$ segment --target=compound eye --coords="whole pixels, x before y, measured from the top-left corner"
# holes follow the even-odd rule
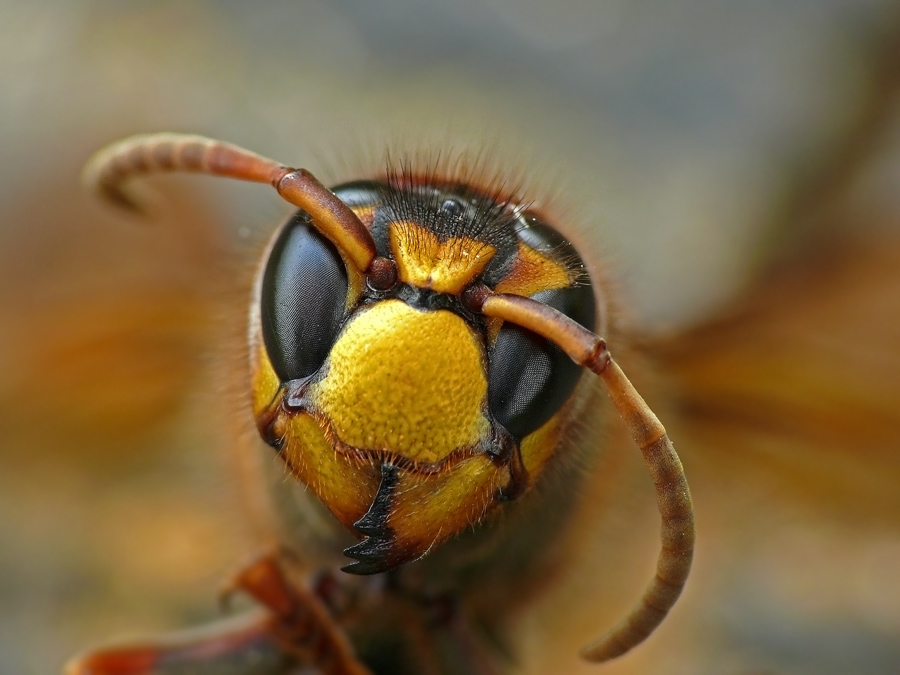
[[[387,187],[384,183],[380,183],[376,181],[365,180],[343,183],[331,189],[339,199],[351,208],[368,207],[378,205],[383,201],[385,191]]]
[[[581,375],[581,368],[554,344],[526,329],[507,322],[502,326],[491,352],[489,370],[489,406],[494,419],[505,427],[514,437],[521,439],[538,429],[557,413],[573,391]],[[582,284],[538,292],[530,297],[562,312],[589,330],[594,330],[595,310],[593,291],[586,278]],[[540,252],[551,251],[556,259],[566,261],[568,268],[573,269],[583,265],[575,249],[554,230],[545,224],[536,222],[519,234],[521,240]]]
[[[333,344],[345,314],[348,291],[348,274],[337,249],[312,226],[306,213],[300,210],[286,224],[272,248],[263,276],[260,304],[263,341],[272,366],[280,379],[286,381],[308,377],[321,367]]]

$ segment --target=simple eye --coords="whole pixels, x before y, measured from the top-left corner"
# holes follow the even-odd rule
[[[555,345],[528,330],[506,322],[501,329],[492,350],[489,369],[489,406],[494,419],[501,424],[515,437],[521,439],[537,430],[558,411],[571,394],[581,375],[581,369]],[[536,293],[532,298],[557,309],[589,330],[594,330],[595,308],[593,291],[589,283]],[[542,223],[533,223],[530,228],[519,233],[520,239],[538,250],[552,249],[571,265],[581,264],[581,260],[574,248],[553,229]]]
[[[263,339],[269,358],[276,373],[282,381],[308,377],[319,369],[330,351],[345,313],[348,289],[347,271],[337,249],[310,224],[308,215],[301,210],[284,227],[273,248],[264,271],[260,300]]]

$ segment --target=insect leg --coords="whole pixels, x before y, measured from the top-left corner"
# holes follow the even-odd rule
[[[302,664],[314,666],[324,675],[370,675],[370,671],[357,658],[350,642],[321,599],[308,590],[289,581],[275,555],[266,555],[240,571],[225,592],[243,591],[271,612],[276,621],[272,632],[282,649]]]
[[[242,570],[231,583],[228,592],[243,590],[263,606],[264,610],[153,640],[103,648],[73,659],[66,666],[65,675],[181,675],[188,672],[198,675],[287,675],[300,667],[321,675],[369,675],[369,670],[358,661],[348,640],[323,603],[315,594],[290,583],[273,557],[264,557]]]
[[[201,628],[176,633],[155,639],[99,649],[71,660],[65,667],[65,675],[174,675],[189,672],[200,675],[286,675],[297,667],[297,661],[283,650],[276,637],[275,631],[277,620],[266,612],[256,611],[244,616],[217,622]]]

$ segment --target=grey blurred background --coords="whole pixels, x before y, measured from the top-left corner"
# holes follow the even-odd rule
[[[195,132],[228,140],[335,181],[391,151],[439,146],[452,154],[487,143],[514,158],[513,172],[550,191],[593,260],[605,260],[617,279],[634,325],[647,332],[674,331],[714,315],[778,262],[832,229],[850,228],[900,235],[900,122],[896,93],[900,55],[900,4],[881,0],[689,1],[502,0],[438,2],[340,0],[288,2],[0,2],[0,613],[0,673],[53,673],[72,652],[113,633],[169,628],[212,616],[215,586],[244,555],[244,534],[230,514],[237,509],[210,420],[218,393],[208,370],[223,336],[210,327],[255,246],[288,209],[263,188],[193,179],[167,182],[158,226],[132,227],[81,193],[77,173],[91,151],[125,134],[161,130]],[[763,579],[768,583],[695,601],[681,647],[671,657],[661,647],[631,667],[678,673],[884,673],[900,671],[900,542],[894,529],[861,535],[851,554],[841,542],[858,530],[852,522],[834,530],[779,530],[762,541],[728,588]],[[818,218],[831,200],[865,211],[866,218]]]

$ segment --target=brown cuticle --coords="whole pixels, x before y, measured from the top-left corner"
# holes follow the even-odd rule
[[[275,172],[271,181],[271,185],[278,191],[279,187],[281,183],[285,177],[296,172],[297,170],[293,168],[287,167],[282,167]]]
[[[282,398],[281,410],[289,414],[295,414],[301,412],[305,412],[308,408],[308,402],[306,397],[306,393],[310,383],[310,377],[298,380],[292,380],[284,384],[284,392]]]
[[[595,346],[588,365],[589,369],[599,376],[607,367],[612,359],[607,347],[605,340],[600,339]]]
[[[367,272],[367,277],[369,285],[375,290],[380,291],[386,291],[393,287],[397,281],[397,271],[395,263],[388,258],[379,256],[374,259]]]
[[[480,313],[486,299],[491,295],[492,291],[483,284],[479,283],[471,285],[464,289],[461,295],[462,302],[466,309],[474,313]]]

